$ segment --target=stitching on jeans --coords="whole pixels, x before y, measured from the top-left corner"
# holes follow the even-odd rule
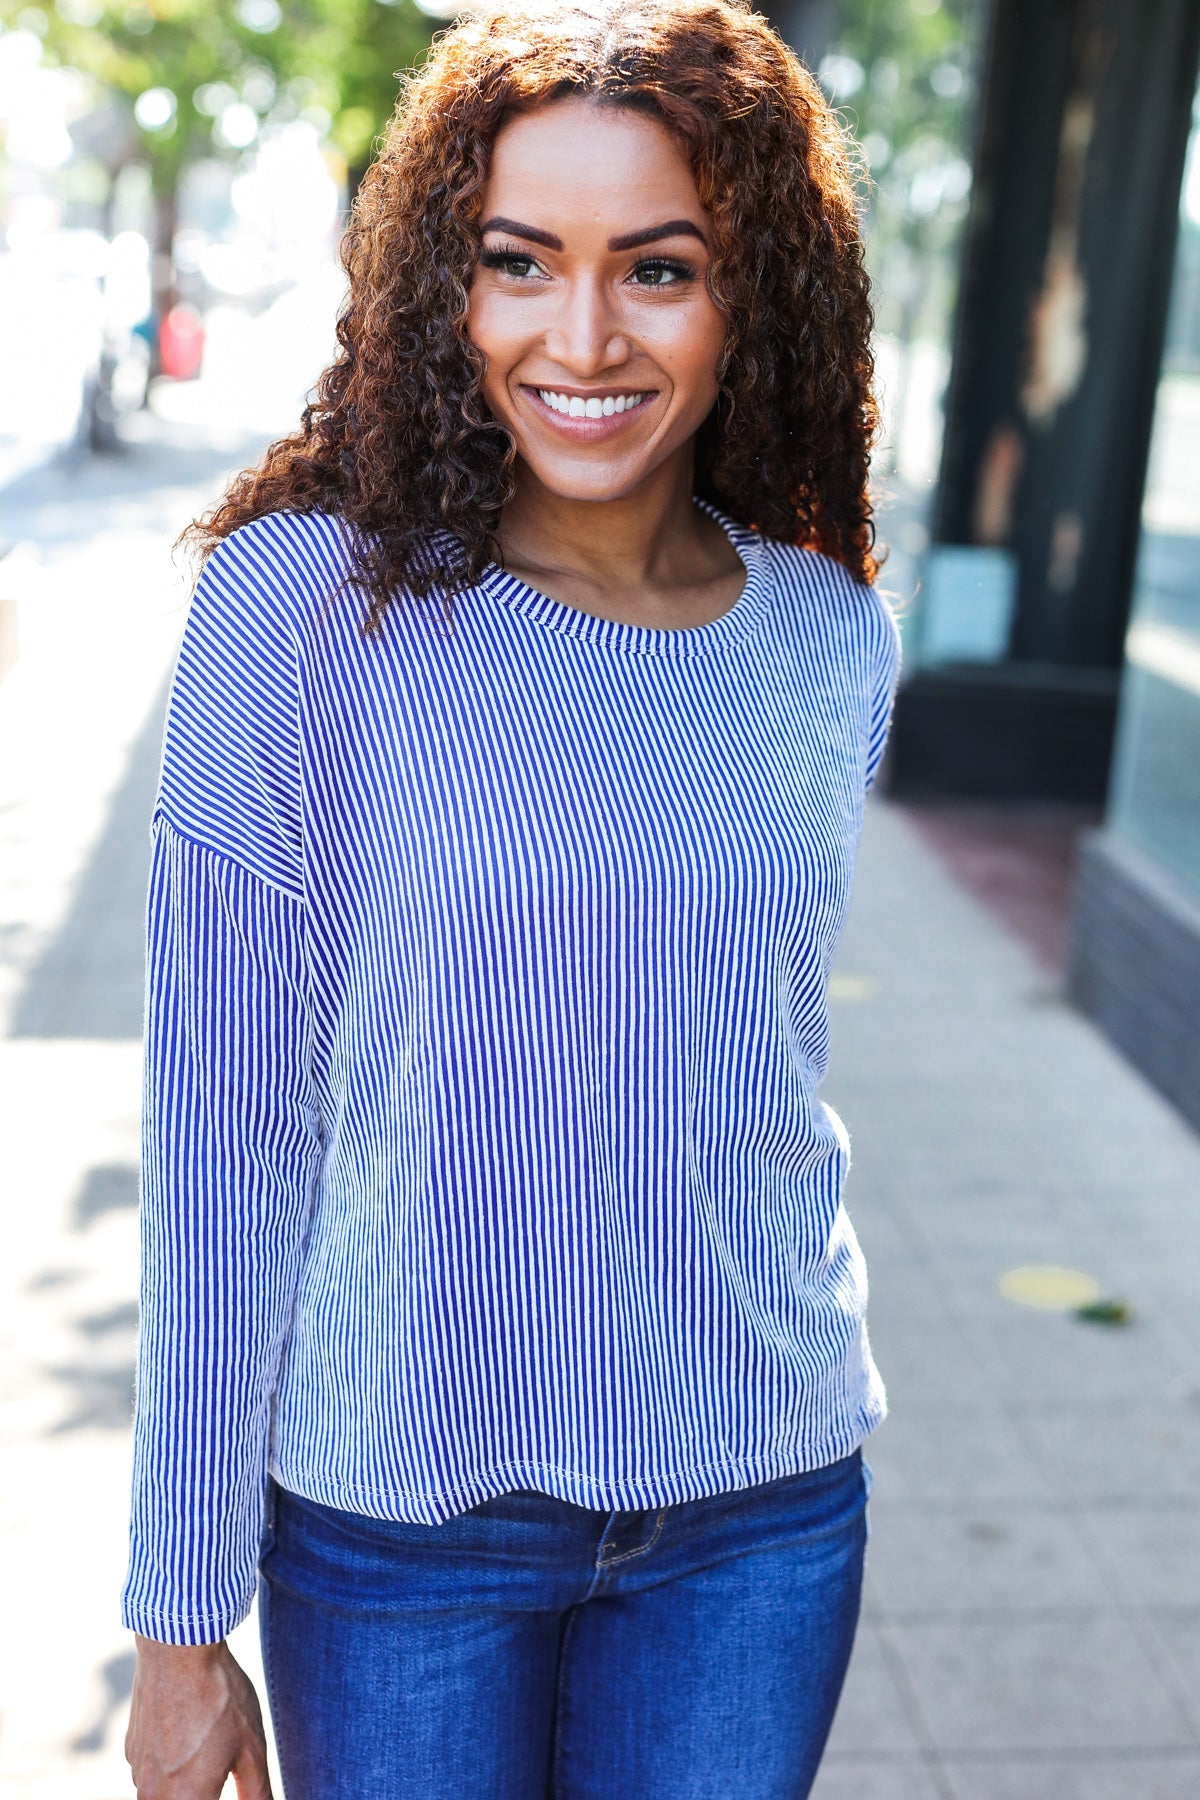
[[[556,1684],[554,1734],[552,1749],[552,1767],[551,1772],[552,1800],[561,1800],[562,1793],[563,1699],[568,1645],[583,1603],[579,1602],[573,1607],[565,1627],[560,1652]]]
[[[645,1553],[654,1546],[662,1532],[666,1508],[662,1508],[658,1512],[652,1537],[640,1546],[612,1557],[599,1556],[597,1562],[599,1567],[606,1569],[616,1564]]]
[[[277,1705],[277,1686],[275,1678],[274,1637],[268,1621],[268,1628],[265,1632],[261,1629],[263,1600],[260,1596],[260,1645],[266,1692],[268,1715],[271,1733],[282,1777],[283,1754],[279,1728],[279,1713]]]

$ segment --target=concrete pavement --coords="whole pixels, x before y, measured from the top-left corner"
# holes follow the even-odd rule
[[[865,1615],[815,1800],[1185,1800],[1200,1784],[1200,1140],[1062,997],[1057,977],[951,875],[915,818],[878,793],[869,804],[853,904],[837,967],[828,1098],[847,1122],[854,1154],[846,1200],[870,1265],[870,1331],[893,1411],[865,1452],[875,1474]],[[262,444],[262,433],[232,420],[219,430],[197,421],[144,418],[127,457],[28,474],[3,496],[3,531],[40,547],[22,579],[19,662],[0,687],[0,1019],[0,1084],[7,1205],[0,1214],[0,1406],[6,1476],[0,1495],[0,1579],[10,1628],[0,1636],[0,1788],[14,1800],[115,1800],[131,1791],[121,1749],[133,1647],[115,1614],[124,1561],[136,1275],[137,1146],[146,835],[168,679],[187,592],[167,557],[172,536]],[[1131,1323],[1110,1327],[1013,1303],[997,1287],[1004,1272],[1024,1264],[1069,1266],[1132,1306]],[[253,1616],[233,1644],[263,1692]]]
[[[869,1262],[871,1342],[889,1391],[890,1417],[865,1449],[875,1475],[865,1615],[816,1800],[872,1800],[1183,1800],[1200,1792],[1200,1140],[1063,998],[1058,980],[949,876],[905,812],[882,801],[869,808],[852,912],[838,961],[846,994],[836,1013],[827,1095],[849,1124],[853,1156],[846,1201]],[[1133,1309],[1130,1324],[1109,1327],[1012,1303],[997,1287],[1006,1271],[1030,1264],[1080,1270]]]
[[[4,1200],[0,1218],[0,1579],[6,1628],[0,1635],[0,1791],[7,1800],[116,1800],[133,1792],[122,1748],[134,1648],[116,1613],[124,1566],[137,1282],[137,1181],[147,828],[156,778],[167,683],[184,616],[187,588],[168,551],[175,534],[262,445],[261,433],[233,423],[216,430],[141,416],[122,458],[50,463],[21,477],[0,495],[0,530],[21,542],[17,662],[0,685],[0,1128]],[[235,1634],[235,1651],[262,1688],[255,1626],[250,1621]]]

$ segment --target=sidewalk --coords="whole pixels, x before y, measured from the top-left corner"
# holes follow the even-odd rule
[[[866,1447],[875,1478],[865,1615],[816,1800],[1184,1800],[1200,1787],[1200,1139],[1068,1004],[1043,964],[949,876],[914,819],[882,799],[869,807],[852,912],[839,957],[840,987],[826,1095],[848,1121],[854,1158],[846,1198],[871,1270],[871,1342],[889,1391],[891,1416]],[[1012,1304],[996,1288],[1005,1270],[1030,1263],[1069,1266],[1132,1306],[1132,1323],[1108,1327]]]
[[[952,875],[919,819],[879,794],[870,800],[852,907],[835,977],[832,1062],[823,1093],[847,1121],[854,1156],[846,1199],[871,1270],[871,1340],[890,1395],[891,1417],[866,1446],[874,1478],[865,1616],[815,1800],[1185,1800],[1200,1785],[1200,1140],[1061,996],[1054,973]],[[0,1096],[8,1205],[0,1215],[0,1412],[7,1477],[0,1500],[0,1580],[11,1628],[0,1637],[0,1789],[14,1800],[118,1800],[132,1792],[122,1751],[133,1642],[116,1621],[124,1567],[129,1415],[136,1309],[136,1212],[146,828],[185,589],[167,557],[172,536],[258,448],[254,437],[146,421],[145,440],[119,461],[35,472],[4,495],[7,520],[42,546],[42,566],[22,604],[19,664],[0,686],[0,860],[9,874],[0,897]],[[1013,1304],[996,1287],[1005,1271],[1022,1264],[1067,1265],[1133,1307],[1130,1325],[1106,1326]],[[254,1616],[233,1638],[262,1693]]]
[[[145,892],[148,873],[148,824],[158,766],[167,684],[185,613],[184,567],[171,564],[170,543],[189,517],[216,499],[230,473],[260,453],[262,437],[233,423],[205,429],[142,416],[127,455],[32,469],[0,494],[3,529],[39,553],[22,557],[18,661],[0,685],[0,1133],[5,1202],[0,1215],[0,1582],[7,1628],[0,1636],[0,1791],[7,1800],[123,1800],[133,1792],[122,1747],[135,1654],[116,1611],[125,1562],[137,1283],[137,1200]],[[253,1618],[232,1639],[237,1656],[264,1692]]]

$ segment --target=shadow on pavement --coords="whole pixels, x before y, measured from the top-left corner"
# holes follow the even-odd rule
[[[137,1209],[139,1172],[136,1165],[124,1163],[95,1165],[88,1169],[78,1191],[71,1220],[73,1231],[83,1231],[97,1219],[108,1214]]]
[[[14,1003],[8,1034],[15,1039],[39,1038],[138,1041],[143,1027],[144,915],[149,866],[148,828],[157,780],[169,679],[168,673],[147,713],[103,831],[77,883],[65,921],[32,967]],[[132,440],[117,454],[76,459],[66,453],[16,479],[4,492],[0,533],[31,540],[51,562],[57,551],[127,526],[172,536],[193,505],[203,512],[217,501],[234,473],[259,461],[267,440],[253,433],[186,426],[146,413],[126,422]],[[180,556],[172,566],[182,571],[187,562]]]
[[[115,1654],[106,1659],[96,1671],[96,1678],[102,1690],[102,1696],[93,1721],[70,1741],[70,1749],[77,1754],[97,1753],[104,1748],[114,1714],[127,1703],[131,1694],[136,1665],[136,1652],[129,1651]]]
[[[99,531],[136,523],[139,529],[162,529],[171,539],[178,528],[180,490],[203,490],[202,508],[217,500],[233,474],[258,462],[268,441],[262,434],[172,422],[154,414],[142,414],[125,421],[128,438],[119,452],[81,457],[69,449],[18,476],[0,492],[0,537],[34,540],[45,553],[90,538]]]
[[[41,1038],[137,1041],[143,1036],[144,916],[149,870],[149,823],[156,789],[169,677],[162,684],[135,743],[124,779],[115,796],[103,832],[74,889],[70,907],[60,927],[31,968],[14,1002],[8,1034],[13,1039]]]

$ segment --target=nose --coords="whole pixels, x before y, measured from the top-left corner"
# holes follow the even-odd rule
[[[626,360],[630,352],[629,340],[621,329],[619,314],[605,284],[601,281],[582,278],[565,285],[558,307],[546,333],[546,348],[564,368],[583,378],[593,376]]]

